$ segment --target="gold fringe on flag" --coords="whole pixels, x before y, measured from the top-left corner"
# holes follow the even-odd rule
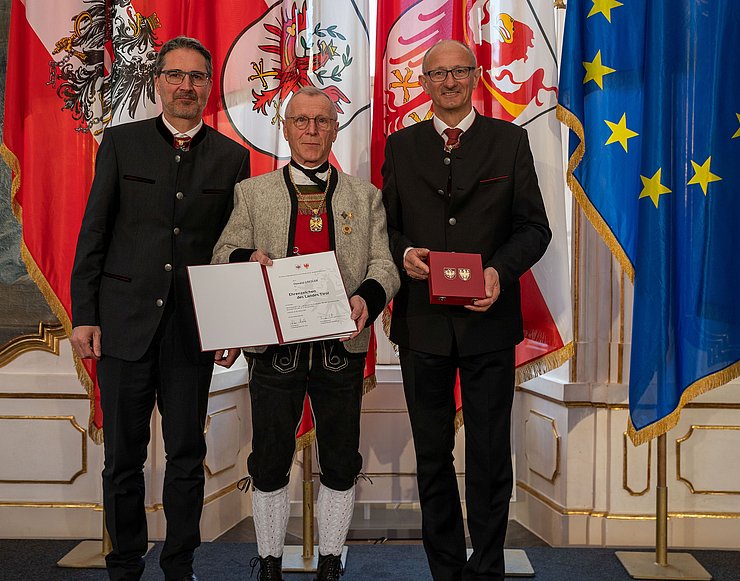
[[[20,250],[21,257],[26,266],[29,275],[39,289],[53,313],[62,325],[67,336],[71,336],[71,322],[66,311],[33,258],[22,239]],[[103,440],[103,432],[94,425],[95,404],[94,387],[93,382],[77,355],[73,352],[74,362],[78,377],[87,394],[90,401],[90,409],[88,423],[88,436],[97,444],[101,444]],[[14,153],[3,143],[0,147],[0,154],[14,174],[11,189],[11,199],[12,209],[17,220],[22,226],[22,207],[16,202],[16,195],[21,183],[20,163]]]
[[[683,407],[693,399],[715,388],[723,385],[740,376],[740,360],[726,368],[696,381],[685,389],[675,410],[666,416],[640,430],[636,430],[630,418],[628,428],[628,434],[634,445],[638,446],[666,433],[676,426],[680,419],[680,414]]]
[[[24,242],[21,242],[21,255],[30,276],[41,292],[53,313],[61,323],[68,337],[71,336],[71,322],[66,311],[28,250]],[[92,379],[76,353],[72,350],[75,368],[79,379],[87,394],[90,402],[90,408],[88,422],[88,436],[97,444],[103,444],[103,430],[94,425],[95,403],[94,385]]]
[[[392,314],[389,306],[386,306],[382,313],[382,324],[383,330],[387,338],[390,340],[390,334],[391,318]]]
[[[296,452],[300,451],[309,446],[312,445],[315,439],[315,428],[313,428],[296,439]]]
[[[15,200],[16,194],[20,186],[20,164],[14,153],[8,149],[6,145],[3,142],[0,146],[0,155],[4,160],[12,172],[11,195],[11,199],[12,209],[19,223],[22,223],[22,210]]]
[[[569,159],[566,175],[566,181],[587,218],[620,264],[625,273],[629,276],[630,280],[634,282],[634,267],[616,238],[614,234],[601,215],[591,202],[583,188],[576,178],[573,173],[583,159],[586,148],[584,128],[580,120],[570,111],[558,103],[556,115],[559,120],[578,136],[580,142]]]
[[[456,413],[454,421],[454,426],[455,432],[456,434],[459,430],[464,424],[463,410],[461,409],[456,412]]]
[[[516,370],[516,385],[523,383],[559,367],[573,356],[575,349],[573,342],[569,342],[558,350],[554,351],[520,366]]]
[[[363,396],[374,389],[377,385],[376,376],[374,372],[373,374],[369,376],[364,378],[363,383]]]
[[[392,311],[390,306],[386,306],[382,314],[382,324],[385,335],[393,349],[395,356],[399,358],[399,348],[394,342],[390,340],[390,331],[392,315]]]
[[[574,342],[570,342],[557,350],[516,368],[516,383],[517,385],[557,368],[573,356],[574,352]],[[464,424],[463,409],[457,411],[454,422],[456,433]]]

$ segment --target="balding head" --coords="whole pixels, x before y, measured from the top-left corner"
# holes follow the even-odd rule
[[[469,46],[459,41],[450,39],[444,39],[446,40],[441,40],[436,43],[425,53],[422,64],[422,70],[425,74],[429,70],[428,66],[432,55],[433,55],[434,51],[440,50],[444,50],[451,47],[457,47],[466,52],[469,58],[468,66],[476,67],[477,63],[475,55]]]

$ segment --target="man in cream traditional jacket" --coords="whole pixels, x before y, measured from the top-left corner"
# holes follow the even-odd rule
[[[369,183],[338,171],[327,162],[338,128],[336,106],[320,89],[304,87],[294,95],[287,107],[283,131],[291,150],[291,163],[280,170],[240,182],[235,189],[234,210],[214,250],[213,263],[253,261],[269,266],[274,258],[335,250],[358,330],[345,341],[331,340],[245,350],[251,361],[250,393],[252,406],[253,450],[247,462],[254,489],[253,510],[258,546],[261,581],[280,581],[284,540],[289,513],[288,482],[305,395],[309,394],[316,432],[321,483],[318,500],[319,558],[317,581],[337,580],[342,573],[340,557],[352,515],[355,480],[363,464],[359,449],[359,430],[364,364],[372,324],[399,288],[399,276],[389,251],[385,213],[380,191]],[[219,354],[227,365],[239,354],[237,350]]]

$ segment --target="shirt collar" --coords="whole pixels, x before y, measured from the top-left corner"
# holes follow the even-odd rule
[[[474,108],[455,126],[464,132],[468,130],[472,125],[475,119],[476,113]],[[440,134],[446,142],[447,138],[444,132],[449,126],[436,116],[433,116],[433,121],[434,127],[438,134]]]
[[[295,184],[298,185],[316,185],[310,178],[303,173],[299,171],[295,171],[293,167],[288,167]],[[329,174],[329,170],[321,172],[315,174],[317,178],[321,180],[326,181]],[[301,167],[308,169],[314,169],[309,167],[294,160],[291,160]]]
[[[165,125],[168,129],[174,136],[181,137],[185,136],[193,138],[200,130],[204,124],[202,118],[197,125],[190,130],[184,133],[179,131],[170,123],[168,121],[164,115],[162,115],[162,120]]]

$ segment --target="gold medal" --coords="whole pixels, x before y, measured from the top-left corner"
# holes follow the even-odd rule
[[[319,194],[320,198],[317,207],[313,207],[309,201],[313,194],[301,194],[293,178],[291,170],[289,169],[289,176],[296,193],[299,204],[303,205],[306,211],[302,211],[302,213],[310,213],[309,226],[309,231],[315,233],[323,231],[323,220],[321,215],[326,203],[326,197],[329,187],[331,172],[331,168],[329,168],[324,192]]]
[[[313,209],[312,212],[309,223],[309,228],[311,232],[321,232],[323,228],[323,221],[319,213],[319,209]]]

